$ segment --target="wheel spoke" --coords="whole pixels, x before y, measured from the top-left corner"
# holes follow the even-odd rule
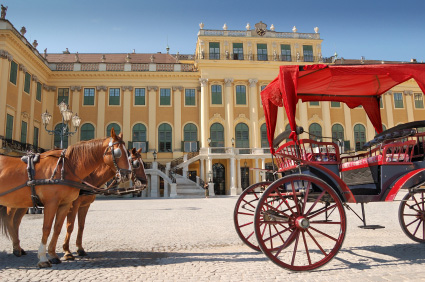
[[[242,215],[253,216],[254,216],[254,213],[239,212],[238,212],[238,214]]]
[[[264,241],[265,242],[266,242],[273,239],[274,238],[278,236],[282,239],[283,243],[284,242],[286,241],[279,235],[281,235],[286,232],[291,230],[291,227],[289,227],[285,228],[285,229],[281,231],[277,231],[277,230],[276,228],[277,233],[272,236],[263,239]]]
[[[240,228],[253,224],[253,221],[251,221],[247,223],[242,225],[239,225]]]
[[[294,265],[296,254],[297,252],[300,232],[297,232],[297,235],[295,241],[296,239],[294,246],[293,254],[292,258],[291,265]]]
[[[302,233],[304,243],[305,249],[309,264],[311,265],[311,263],[312,265],[311,260],[308,247],[307,244],[306,238],[305,236],[305,232]]]
[[[406,225],[406,227],[407,227],[420,220],[418,217],[417,219],[413,221]]]
[[[316,245],[320,250],[323,254],[323,255],[327,256],[326,252],[323,249],[320,245],[315,238],[308,229],[306,231],[314,242],[315,242]]]
[[[332,209],[332,208],[336,207],[336,204],[333,205],[328,207],[326,207],[321,210],[319,210],[310,216],[307,216],[308,219],[312,219],[312,218],[316,217],[316,216],[321,214],[328,210]]]
[[[326,237],[335,241],[339,240],[337,239],[339,238],[335,238],[315,228],[310,226],[311,229]]]
[[[274,256],[277,258],[277,257],[283,249],[285,249],[289,244],[290,243],[294,240],[294,238],[298,233],[299,231],[298,230],[294,230],[288,238],[280,248],[279,248]]]
[[[422,220],[418,219],[419,221],[419,222],[413,234],[415,236],[419,228],[422,223]]]
[[[316,205],[319,201],[324,195],[326,192],[327,191],[323,191],[317,198],[313,204],[307,212],[306,214],[305,212],[305,216],[308,216],[312,210]]]

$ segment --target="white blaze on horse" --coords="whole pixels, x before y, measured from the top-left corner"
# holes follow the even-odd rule
[[[19,246],[18,230],[13,228],[14,215],[7,213],[6,207],[13,208],[25,208],[34,206],[33,198],[37,198],[44,206],[44,217],[41,242],[38,252],[38,267],[49,267],[53,263],[61,263],[55,251],[58,238],[65,218],[73,201],[77,200],[80,190],[86,187],[80,183],[89,175],[102,164],[108,165],[116,174],[121,181],[127,180],[131,172],[130,163],[127,156],[122,134],[116,135],[112,128],[111,137],[81,142],[71,146],[62,151],[54,150],[41,154],[33,165],[29,157],[27,161],[29,165],[25,164],[21,159],[7,156],[0,156],[0,205],[5,206],[0,208],[0,225],[4,233],[12,238],[14,246]],[[48,260],[46,253],[47,240],[50,234],[53,222],[56,216],[52,238],[47,250],[50,260]],[[23,217],[16,217],[17,222]]]

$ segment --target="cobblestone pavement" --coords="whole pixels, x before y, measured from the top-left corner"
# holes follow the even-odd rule
[[[386,229],[366,230],[357,228],[362,223],[352,213],[347,211],[348,228],[344,244],[338,255],[325,266],[317,270],[309,272],[292,272],[276,266],[262,254],[253,251],[242,243],[234,230],[232,215],[236,197],[218,197],[207,199],[203,198],[185,199],[142,199],[138,198],[116,199],[100,199],[94,202],[88,214],[83,245],[90,256],[59,264],[47,269],[37,269],[37,251],[41,237],[42,215],[25,215],[21,227],[21,246],[29,253],[26,257],[17,258],[11,254],[11,242],[4,237],[0,237],[0,281],[359,281],[424,281],[425,253],[425,246],[414,242],[407,238],[401,230],[398,223],[398,202],[388,203],[373,203],[366,205],[368,223],[385,225]],[[64,228],[58,246],[58,254],[62,255],[61,245],[64,235]],[[72,250],[75,250],[75,231],[72,238]],[[353,205],[353,208],[360,212],[360,206]]]

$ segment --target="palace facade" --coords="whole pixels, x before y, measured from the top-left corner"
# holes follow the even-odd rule
[[[49,135],[47,130],[61,129],[62,116],[57,105],[63,101],[81,118],[80,127],[74,135],[63,138],[64,148],[79,141],[106,137],[112,127],[123,134],[129,148],[142,148],[149,178],[149,187],[142,195],[148,197],[166,197],[202,193],[203,182],[212,181],[215,194],[237,195],[246,187],[270,176],[252,168],[272,168],[272,161],[268,146],[265,121],[260,98],[260,91],[276,77],[280,65],[325,63],[332,64],[387,63],[379,61],[347,60],[335,57],[323,58],[321,51],[322,41],[317,27],[313,33],[299,33],[295,27],[291,32],[279,32],[261,22],[252,27],[248,25],[240,30],[229,30],[226,25],[220,30],[208,30],[200,23],[195,54],[175,54],[163,53],[145,54],[135,53],[111,54],[99,52],[94,54],[72,53],[67,50],[60,55],[37,51],[37,41],[30,43],[25,36],[24,27],[19,31],[6,19],[0,19],[0,153],[14,155],[24,154],[27,150],[40,151],[60,147],[60,136]],[[362,109],[350,109],[344,104],[332,102],[311,102],[298,104],[296,121],[310,133],[344,140],[342,148],[345,152],[360,149],[363,143],[374,137],[375,130]],[[408,81],[383,94],[381,111],[384,127],[389,128],[401,123],[424,119],[423,94],[414,81]],[[287,128],[287,118],[281,108],[278,117],[277,134]],[[53,115],[50,123],[44,126],[41,116],[46,111]]]

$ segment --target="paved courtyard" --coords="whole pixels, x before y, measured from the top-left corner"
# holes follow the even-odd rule
[[[42,215],[25,215],[21,227],[21,246],[29,253],[26,257],[17,258],[11,254],[11,243],[4,237],[0,237],[0,281],[360,281],[425,281],[424,273],[425,263],[425,246],[414,242],[407,238],[399,227],[397,212],[399,203],[373,203],[366,205],[368,223],[385,225],[386,229],[372,230],[364,230],[356,227],[362,223],[352,213],[347,211],[348,226],[346,238],[342,249],[334,259],[325,266],[315,271],[301,273],[288,271],[273,264],[263,254],[254,252],[242,243],[234,230],[232,215],[236,197],[218,197],[207,199],[203,198],[185,199],[143,199],[137,198],[115,199],[101,199],[94,202],[88,214],[83,245],[90,256],[54,266],[48,269],[37,269],[37,251],[41,237]],[[64,236],[64,230],[59,238],[58,254],[63,255],[61,247]],[[72,236],[72,250],[76,252],[75,243],[75,234]],[[360,206],[353,205],[354,209],[360,211]]]

